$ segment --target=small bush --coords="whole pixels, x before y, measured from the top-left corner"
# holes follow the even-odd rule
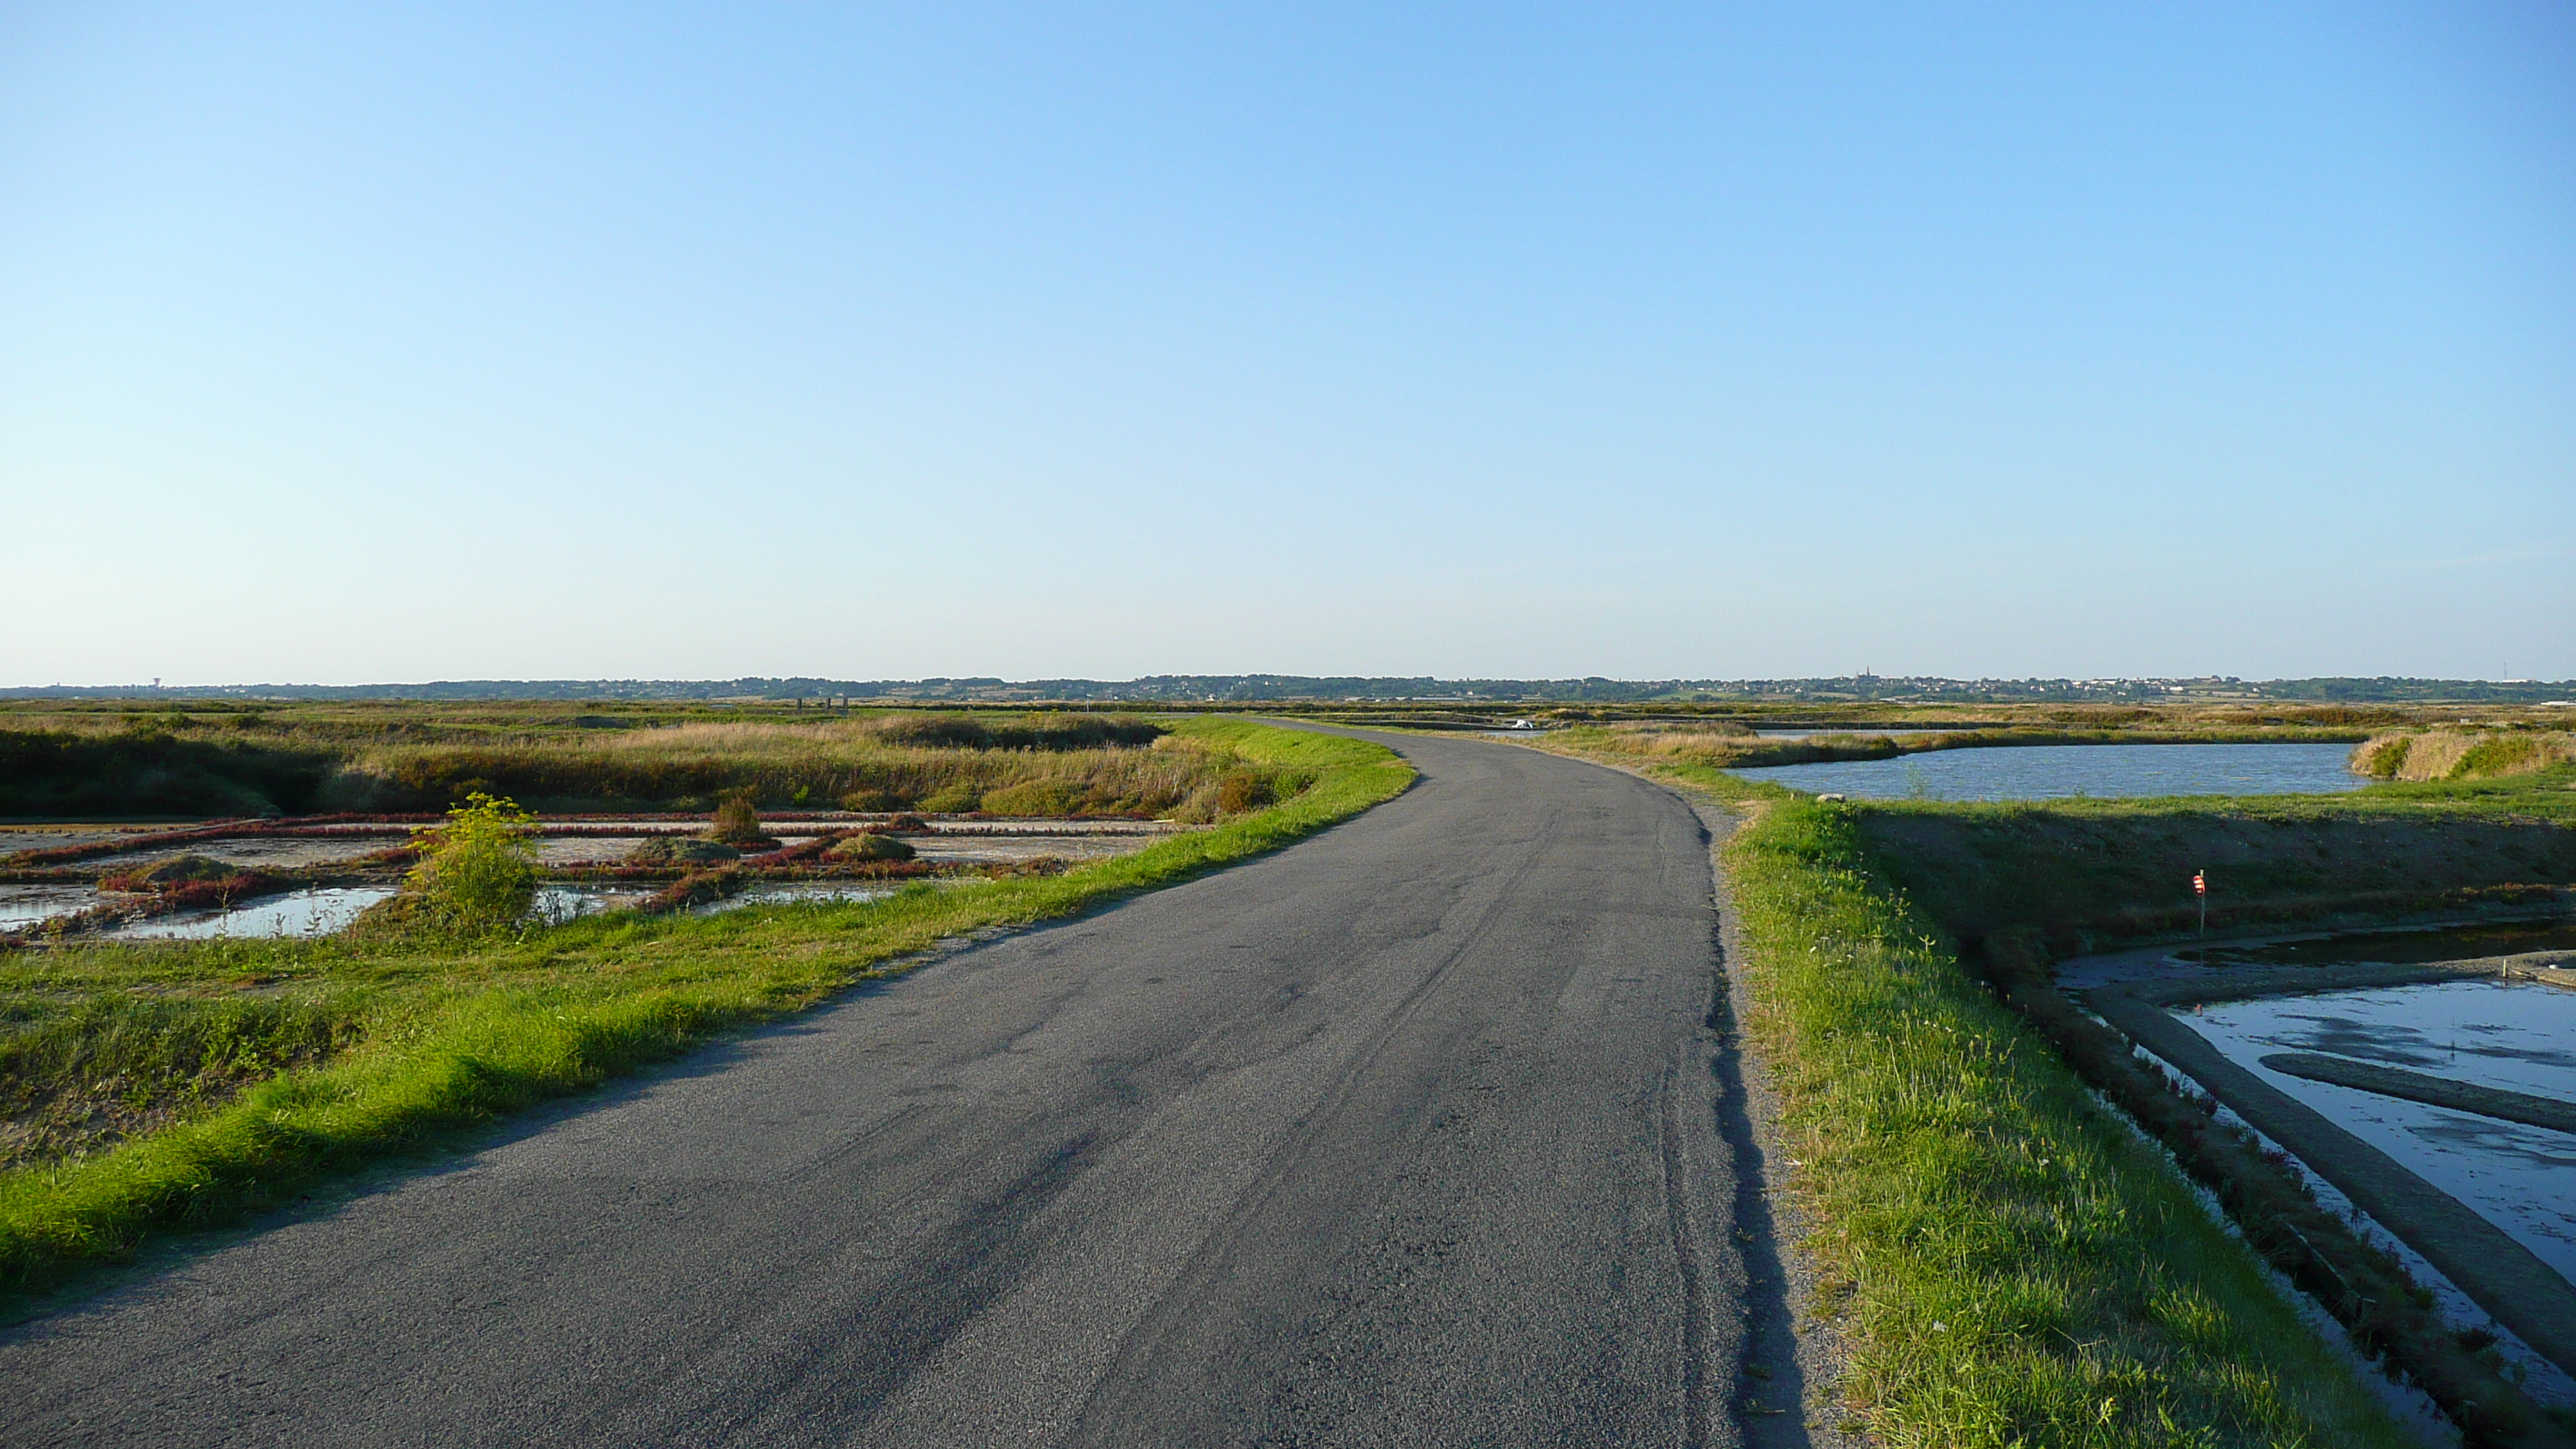
[[[1045,817],[1067,816],[1076,812],[1080,803],[1064,784],[1049,780],[1033,780],[988,791],[980,798],[980,809],[991,813]]]
[[[2488,778],[2536,771],[2551,763],[2546,749],[2539,739],[2526,736],[2494,736],[2481,739],[2464,753],[2452,772],[2454,778]]]
[[[863,833],[849,837],[830,847],[826,854],[832,859],[850,861],[898,861],[914,859],[916,852],[908,843],[890,836],[876,833]]]
[[[690,839],[668,836],[657,836],[641,842],[625,857],[628,864],[652,866],[698,865],[728,862],[740,859],[741,852],[733,846],[718,841]]]
[[[919,809],[931,813],[970,813],[980,808],[981,796],[974,786],[962,781],[944,786],[919,801]]]
[[[1270,782],[1251,768],[1235,768],[1227,771],[1218,781],[1216,808],[1223,814],[1240,814],[1266,806],[1273,800]]]
[[[716,808],[708,835],[711,840],[736,845],[760,844],[768,841],[753,802],[748,794],[737,794],[728,797]]]
[[[122,893],[163,892],[195,883],[229,881],[246,875],[243,867],[195,855],[183,855],[142,869],[107,876],[100,883],[102,889]]]
[[[899,808],[902,802],[889,792],[881,789],[863,788],[843,795],[839,801],[840,808],[846,811],[873,813]]]
[[[2378,735],[2355,749],[2352,765],[2353,771],[2384,780],[2398,778],[2405,765],[2413,739],[2412,735]]]
[[[534,818],[510,800],[476,792],[448,812],[448,824],[424,833],[420,843],[423,863],[412,871],[410,882],[421,898],[425,922],[462,935],[478,934],[514,924],[526,915],[535,897],[537,878],[532,838]]]

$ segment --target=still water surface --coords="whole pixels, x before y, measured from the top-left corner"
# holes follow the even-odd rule
[[[1842,793],[1856,798],[1994,801],[2043,799],[2348,792],[2371,783],[2346,768],[2351,746],[2343,743],[2013,746],[1932,751],[1892,759],[1742,768],[1731,773],[1811,793]]]
[[[692,914],[712,914],[758,905],[860,902],[882,899],[896,890],[883,884],[825,880],[821,881],[788,881],[754,886],[738,894],[692,907]],[[558,924],[611,910],[631,907],[658,891],[659,886],[622,883],[611,885],[550,885],[541,887],[533,914],[545,924]]]
[[[2478,980],[2210,1004],[2183,1017],[2231,1060],[2360,1137],[2496,1224],[2560,1274],[2576,1282],[2576,1135],[2277,1073],[2259,1064],[2262,1055],[2285,1050],[2322,1052],[2474,1084],[2576,1101],[2576,992],[2545,985]]]
[[[395,894],[392,889],[377,887],[325,887],[300,890],[266,898],[227,910],[178,916],[150,918],[104,933],[111,940],[189,940],[222,937],[244,938],[305,937],[329,934],[346,928],[362,910]]]
[[[751,888],[739,894],[698,907],[698,913],[712,913],[758,905],[844,903],[873,901],[891,896],[900,888],[879,884],[856,884],[844,881],[792,881]]]
[[[101,896],[93,887],[72,885],[0,885],[0,931],[16,930],[58,917],[72,915],[99,904]]]

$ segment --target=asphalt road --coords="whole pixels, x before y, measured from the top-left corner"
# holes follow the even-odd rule
[[[1748,1305],[1725,1096],[1711,874],[1703,824],[1679,799],[1622,774],[1485,741],[1403,739],[1425,777],[1408,795],[1285,852],[1085,919],[986,943],[790,1023],[537,1120],[461,1159],[254,1234],[0,1338],[0,1443],[35,1444],[1690,1445],[1735,1443]]]

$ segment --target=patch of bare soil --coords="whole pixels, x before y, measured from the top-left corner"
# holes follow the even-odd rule
[[[0,857],[19,851],[99,844],[186,828],[186,825],[142,824],[125,825],[76,824],[72,825],[26,825],[0,826]]]

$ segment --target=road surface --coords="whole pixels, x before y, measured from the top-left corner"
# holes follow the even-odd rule
[[[1079,920],[986,943],[768,1031],[526,1123],[469,1155],[220,1247],[0,1339],[0,1443],[36,1444],[1067,1445],[1687,1445],[1739,1443],[1748,1279],[1726,1112],[1711,874],[1703,824],[1681,800],[1627,775],[1483,740],[1397,739],[1424,774],[1410,794],[1282,853]]]

